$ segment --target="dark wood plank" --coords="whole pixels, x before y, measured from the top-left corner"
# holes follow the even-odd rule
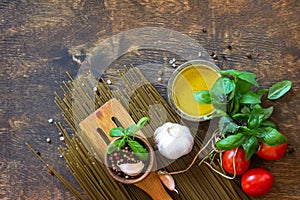
[[[265,196],[257,199],[300,199],[299,158],[299,136],[298,131],[300,104],[299,86],[300,44],[300,1],[281,0],[277,1],[268,0],[264,1],[251,0],[227,1],[214,0],[210,1],[182,1],[176,0],[154,1],[93,1],[81,0],[71,1],[67,0],[57,1],[32,1],[26,0],[14,1],[2,0],[0,4],[0,78],[0,114],[0,199],[74,199],[71,193],[54,177],[48,174],[48,170],[26,149],[25,142],[30,142],[42,155],[50,163],[76,187],[80,188],[66,169],[64,160],[60,158],[56,147],[60,144],[57,129],[46,121],[50,118],[58,121],[62,119],[58,110],[53,102],[54,97],[53,92],[58,91],[62,81],[66,80],[65,70],[75,75],[80,66],[71,59],[73,54],[83,59],[98,42],[122,31],[140,27],[157,26],[179,31],[198,41],[209,53],[214,52],[218,55],[217,65],[224,69],[232,68],[252,71],[258,74],[259,83],[264,86],[269,86],[278,80],[289,79],[293,82],[293,89],[283,98],[276,102],[266,102],[275,106],[275,112],[272,118],[278,124],[278,128],[287,135],[294,152],[275,162],[263,162],[256,157],[250,166],[259,166],[269,169],[275,177],[275,183],[271,192]],[[140,56],[147,60],[164,58],[160,52],[150,54],[147,50],[126,55],[114,63],[112,68],[119,64],[142,64]],[[144,69],[145,74],[164,96],[167,77],[173,69],[166,63],[166,71],[163,82],[157,82],[156,69]],[[51,145],[45,141],[49,136],[52,140]],[[252,53],[252,59],[247,58],[247,53]],[[232,51],[227,48],[228,44],[232,44]]]

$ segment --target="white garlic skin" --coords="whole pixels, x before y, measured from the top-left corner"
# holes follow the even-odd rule
[[[182,156],[187,154],[192,150],[194,143],[194,138],[191,133],[188,127],[175,123],[167,122],[161,126],[156,129],[154,133],[155,140],[159,151],[163,156],[169,159],[175,160]]]

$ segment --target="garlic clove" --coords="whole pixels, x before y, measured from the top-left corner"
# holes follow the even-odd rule
[[[139,174],[140,174],[144,167],[144,163],[141,161],[137,163],[126,163],[122,164],[118,165],[120,164],[116,165],[119,167],[121,171],[130,176],[135,176]]]
[[[173,178],[170,174],[167,174],[167,172],[162,170],[160,170],[159,169],[158,174],[160,180],[164,185],[166,187],[171,191],[175,191],[178,195],[179,193],[175,188],[175,182]]]

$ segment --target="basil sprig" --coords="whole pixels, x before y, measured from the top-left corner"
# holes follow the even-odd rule
[[[193,96],[196,101],[201,104],[213,104],[217,112],[215,116],[219,118],[219,127],[220,133],[223,139],[216,142],[216,147],[221,150],[229,150],[237,147],[241,147],[245,150],[247,160],[259,150],[259,141],[260,141],[267,145],[279,145],[286,142],[287,138],[278,131],[274,122],[270,121],[269,119],[273,112],[273,107],[263,108],[261,105],[264,94],[267,94],[267,99],[271,100],[275,100],[280,98],[284,95],[291,89],[292,85],[291,81],[285,80],[274,84],[268,89],[261,89],[256,79],[256,74],[249,72],[245,72],[234,70],[224,70],[220,72],[222,76],[218,79],[210,90],[204,90],[193,93]]]
[[[110,136],[113,137],[121,137],[119,140],[115,140],[115,141],[109,144],[106,150],[108,154],[110,154],[116,150],[119,149],[127,143],[131,149],[141,160],[146,161],[148,161],[147,160],[149,156],[147,149],[144,148],[138,141],[134,140],[134,134],[138,131],[146,124],[149,119],[148,117],[144,117],[139,120],[137,124],[133,124],[128,127],[129,128],[124,129],[121,127],[112,128],[110,131]]]

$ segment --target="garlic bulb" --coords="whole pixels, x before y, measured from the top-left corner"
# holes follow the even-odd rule
[[[140,174],[140,173],[144,167],[144,165],[142,161],[141,161],[137,163],[126,163],[122,164],[118,165],[120,164],[116,165],[120,168],[121,171],[130,176],[135,176],[139,174]]]
[[[179,124],[168,122],[163,125],[157,128],[154,133],[155,140],[159,151],[162,155],[169,159],[176,159],[180,157],[189,153],[192,149],[194,143],[194,139],[188,127]]]

